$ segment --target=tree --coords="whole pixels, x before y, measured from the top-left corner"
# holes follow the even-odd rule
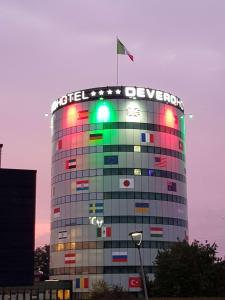
[[[205,296],[225,296],[225,261],[216,257],[217,246],[215,243],[211,245],[208,243],[203,244],[195,241],[190,245],[185,241],[181,242],[178,242],[170,249],[158,253],[155,263],[155,279],[152,285],[152,294],[155,296],[182,297]]]
[[[48,245],[44,245],[44,246],[36,248],[34,254],[34,271],[39,271],[43,272],[43,275],[41,276],[41,280],[45,280],[49,278],[49,258],[50,246]]]
[[[92,300],[109,300],[107,299],[114,300],[135,300],[136,298],[128,292],[123,289],[122,287],[118,286],[114,285],[116,286],[109,287],[105,281],[97,281],[93,286],[93,288],[90,293],[89,299]]]

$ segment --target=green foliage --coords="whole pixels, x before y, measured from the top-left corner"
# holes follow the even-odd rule
[[[135,300],[136,298],[119,286],[115,286],[109,287],[105,281],[98,281],[93,285],[93,289],[91,290],[89,299],[92,300]]]
[[[152,283],[152,289],[151,296],[183,297],[204,296],[225,296],[225,262],[216,257],[217,244],[210,245],[209,243],[202,244],[195,240],[190,246],[186,241],[176,243],[171,249],[169,249],[158,253],[155,264],[156,271],[155,272],[155,279]]]
[[[41,278],[41,280],[45,280],[49,278],[49,258],[50,246],[48,245],[44,245],[44,246],[36,248],[34,254],[34,270],[43,272],[43,274]]]

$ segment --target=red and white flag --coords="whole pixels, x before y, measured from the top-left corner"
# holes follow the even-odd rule
[[[117,54],[128,55],[131,60],[134,61],[134,57],[133,56],[127,49],[119,39],[117,37]]]
[[[60,217],[60,208],[58,207],[56,208],[54,208],[53,212],[54,218]]]
[[[129,189],[133,189],[134,187],[134,179],[132,178],[122,178],[124,179],[120,179],[120,188]]]
[[[129,288],[140,288],[141,286],[141,281],[140,277],[129,277]]]
[[[62,148],[62,140],[58,140],[56,144],[56,150],[61,150]]]
[[[76,262],[75,258],[76,254],[74,253],[65,253],[64,258],[65,265],[66,264],[75,264]]]

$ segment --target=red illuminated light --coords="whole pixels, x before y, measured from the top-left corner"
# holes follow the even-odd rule
[[[66,113],[66,127],[70,127],[75,125],[77,120],[77,112],[76,107],[75,105],[72,105],[68,106]]]
[[[171,127],[175,127],[175,124],[179,123],[178,122],[177,116],[175,115],[174,114],[173,110],[170,108],[166,108],[165,113],[165,120],[166,126]]]

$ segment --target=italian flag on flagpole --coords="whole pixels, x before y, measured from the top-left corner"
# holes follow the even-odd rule
[[[133,56],[127,49],[119,39],[117,37],[117,54],[128,55],[131,60],[134,61],[134,57]]]

